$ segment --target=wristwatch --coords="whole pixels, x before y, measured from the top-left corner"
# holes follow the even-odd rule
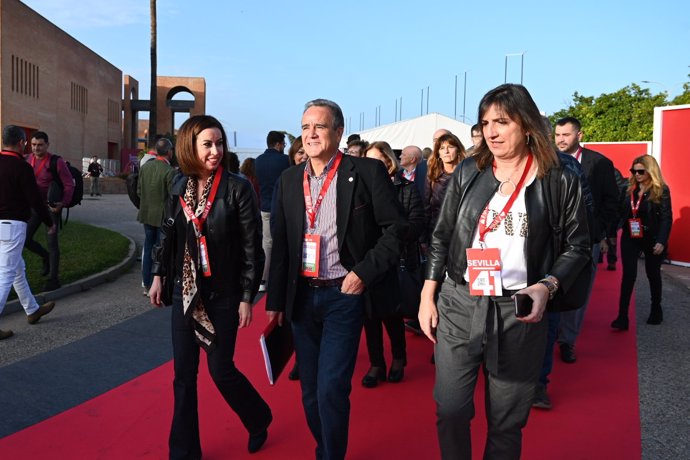
[[[546,275],[546,277],[538,281],[539,284],[543,284],[548,290],[549,294],[549,300],[553,299],[559,287],[559,282],[555,277],[550,275]]]

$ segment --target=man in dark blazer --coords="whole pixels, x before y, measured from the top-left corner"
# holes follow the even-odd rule
[[[309,160],[285,171],[279,179],[272,215],[273,243],[266,309],[270,318],[282,322],[284,315],[291,323],[298,363],[304,409],[309,427],[317,443],[316,459],[344,459],[347,448],[351,383],[364,316],[379,306],[388,308],[400,302],[396,271],[402,237],[407,225],[391,181],[381,162],[342,154],[338,149],[344,126],[342,111],[337,104],[322,98],[306,103],[302,119],[302,141]]]
[[[598,152],[584,148],[580,144],[583,134],[580,122],[575,117],[566,117],[557,121],[555,128],[555,143],[560,151],[573,157],[580,162],[590,187],[592,195],[594,208],[593,217],[589,223],[592,249],[592,260],[596,263],[600,253],[608,250],[606,231],[612,221],[617,218],[618,194],[613,164],[610,160]],[[576,362],[575,343],[580,331],[589,299],[589,295],[587,302],[580,308],[574,311],[561,313],[559,336],[561,359],[568,364]],[[596,271],[593,270],[592,281],[590,285],[590,295]]]

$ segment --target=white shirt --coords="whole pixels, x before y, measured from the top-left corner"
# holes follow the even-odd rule
[[[496,228],[485,235],[485,248],[499,248],[501,259],[501,270],[502,288],[506,290],[517,290],[527,287],[527,271],[525,253],[525,245],[528,234],[528,219],[525,201],[525,190],[535,180],[536,174],[526,180],[510,210]],[[486,225],[490,225],[496,215],[502,211],[510,197],[495,193],[488,205],[489,211]],[[478,226],[471,244],[473,248],[480,248]],[[466,270],[464,276],[465,280],[470,281]]]

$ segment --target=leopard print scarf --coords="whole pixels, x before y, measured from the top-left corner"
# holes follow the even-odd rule
[[[183,213],[187,220],[187,235],[184,254],[182,274],[182,295],[184,316],[193,323],[196,342],[209,353],[215,346],[215,340],[216,336],[215,329],[206,311],[201,297],[198,291],[196,280],[199,275],[199,238],[201,237],[192,221]],[[198,181],[191,177],[187,182],[184,200],[188,207],[193,210],[197,217],[201,215],[208,199],[215,175],[215,170],[207,181],[200,199],[196,204]]]

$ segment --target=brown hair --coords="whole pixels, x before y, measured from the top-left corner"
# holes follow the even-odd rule
[[[183,174],[190,177],[199,177],[204,167],[202,162],[197,155],[196,146],[196,140],[198,135],[203,131],[210,128],[216,128],[220,130],[222,138],[223,150],[223,156],[227,151],[227,141],[225,132],[220,122],[214,117],[207,115],[198,115],[191,117],[183,123],[178,132],[176,146],[177,161]]]
[[[295,159],[295,157],[298,151],[302,148],[303,148],[303,142],[301,137],[296,137],[292,142],[290,148],[288,152],[289,161],[290,165],[294,165],[296,164]]]
[[[558,159],[550,137],[547,132],[542,116],[530,94],[524,86],[515,84],[503,84],[486,93],[479,104],[478,117],[479,123],[483,125],[483,117],[493,105],[521,127],[525,132],[529,151],[533,154],[538,168],[537,175],[541,179],[553,167],[558,165]],[[493,156],[484,137],[476,147],[475,157],[478,168],[482,170],[493,163]]]
[[[393,176],[400,168],[399,162],[393,151],[391,147],[387,142],[383,141],[377,141],[369,144],[364,153],[366,157],[366,153],[373,149],[379,150],[384,156],[384,163],[386,167],[387,171],[390,176]]]
[[[434,145],[432,153],[428,159],[428,166],[427,177],[431,184],[432,185],[440,178],[444,171],[443,164],[439,152],[441,147],[445,142],[458,149],[455,165],[456,167],[466,156],[466,151],[460,140],[454,134],[449,133],[440,136]]]

